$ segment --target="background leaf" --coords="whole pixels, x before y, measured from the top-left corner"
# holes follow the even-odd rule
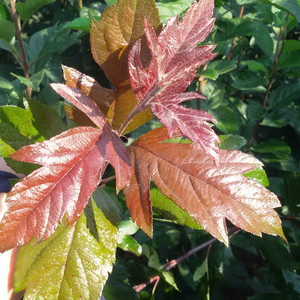
[[[17,2],[15,6],[16,6],[16,9],[24,23],[26,23],[33,14],[39,9],[45,5],[51,3],[55,1],[56,0],[27,0],[24,2]]]

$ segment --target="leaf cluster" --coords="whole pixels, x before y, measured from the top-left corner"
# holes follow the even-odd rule
[[[15,292],[25,290],[25,299],[36,299],[46,296],[55,299],[98,299],[101,293],[107,299],[171,299],[175,298],[198,299],[296,299],[299,295],[299,158],[299,55],[300,47],[298,38],[300,10],[297,0],[236,0],[216,1],[202,0],[198,2],[175,0],[127,0],[94,2],[39,0],[14,1],[2,0],[0,4],[0,153],[11,170],[21,179],[8,181],[13,175],[1,171],[0,182],[1,192],[6,192],[14,185],[8,196],[8,210],[0,222],[0,251],[20,246],[14,279]],[[148,287],[149,278],[156,285]]]

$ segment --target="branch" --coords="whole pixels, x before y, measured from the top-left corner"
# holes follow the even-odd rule
[[[191,256],[195,254],[201,250],[207,247],[211,247],[212,244],[218,240],[215,238],[213,238],[208,241],[190,250],[181,256],[164,264],[163,267],[164,269],[169,271],[170,270],[176,266],[181,262]],[[151,277],[148,281],[139,285],[133,286],[134,290],[138,293],[142,291],[146,286],[156,281],[155,285],[155,289],[159,281],[160,281],[160,277],[158,275],[154,275],[156,276]],[[229,239],[233,237],[236,234],[242,230],[240,229],[235,227],[230,231],[234,231],[232,235],[228,237],[230,238]]]
[[[25,78],[29,79],[30,77],[29,70],[29,66],[27,62],[26,56],[22,39],[22,35],[19,17],[16,11],[15,4],[16,0],[10,0],[10,2],[11,6],[10,11],[15,27],[17,40],[20,48],[21,54],[20,59],[22,63],[22,67],[24,74]],[[32,88],[28,86],[27,86],[26,90],[27,98],[31,99],[32,92]]]

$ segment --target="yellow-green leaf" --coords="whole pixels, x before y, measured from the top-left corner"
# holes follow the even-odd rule
[[[59,227],[54,235],[47,240],[39,244],[34,240],[25,246],[21,247],[16,264],[15,283],[15,291],[19,291],[26,288],[25,294],[25,298],[36,299],[41,299],[47,296],[50,299],[98,299],[101,293],[109,274],[112,270],[112,265],[115,260],[117,228],[108,221],[93,200],[91,201],[77,222],[68,227],[65,227],[65,222]]]

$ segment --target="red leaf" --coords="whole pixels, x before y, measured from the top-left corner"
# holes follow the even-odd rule
[[[116,133],[112,129],[108,123],[104,115],[94,101],[79,90],[75,88],[69,87],[63,84],[51,84],[51,87],[59,94],[79,109],[89,117],[91,121],[101,129],[103,128],[103,132],[97,144],[102,156],[115,168],[116,176],[117,185],[116,183],[117,192],[124,188],[130,180],[131,173],[130,160],[129,155],[126,148]]]
[[[16,184],[8,196],[7,201],[11,202],[12,206],[6,213],[0,224],[0,251],[5,251],[16,246],[22,245],[29,242],[35,235],[40,242],[53,234],[65,215],[67,215],[67,223],[70,224],[76,221],[85,207],[90,196],[97,187],[107,162],[111,163],[116,170],[117,182],[117,188],[121,189],[128,183],[131,170],[129,157],[125,146],[116,134],[111,131],[110,126],[106,122],[102,130],[89,127],[80,127],[69,130],[47,141],[24,147],[10,156],[14,159],[25,162],[37,163],[43,166]]]
[[[152,225],[151,205],[149,193],[150,183],[149,174],[162,193],[187,212],[211,234],[227,245],[228,241],[227,230],[225,219],[229,220],[235,225],[247,231],[260,236],[264,233],[280,236],[284,238],[279,217],[273,208],[280,207],[280,203],[275,194],[271,192],[258,183],[241,175],[256,168],[262,164],[255,158],[239,151],[232,151],[220,150],[220,159],[218,169],[202,149],[197,148],[192,144],[160,143],[169,138],[165,128],[158,128],[140,137],[131,147],[131,156],[133,160],[134,170],[130,185],[124,190],[126,198],[133,220],[148,234],[152,232],[151,223]]]
[[[129,54],[129,70],[132,88],[143,107],[151,106],[152,112],[167,128],[171,136],[174,131],[180,130],[183,135],[187,137],[199,147],[202,146],[206,153],[212,157],[217,164],[218,160],[218,148],[216,144],[219,140],[217,136],[207,122],[217,122],[210,114],[187,109],[179,105],[183,101],[203,97],[196,93],[188,93],[182,94],[194,78],[197,68],[213,58],[217,55],[210,52],[216,47],[212,45],[197,47],[197,45],[205,39],[214,26],[214,19],[211,19],[214,7],[212,0],[203,0],[193,4],[187,12],[180,22],[178,22],[178,16],[169,19],[161,34],[157,37],[155,31],[151,26],[149,22],[145,18],[145,30],[148,46],[152,54],[152,58],[146,71],[143,67],[140,59],[141,53],[141,42],[137,41],[133,46]]]
[[[106,119],[104,115],[94,101],[79,90],[75,88],[62,84],[53,83],[51,86],[56,92],[88,116],[92,122],[100,128],[104,128],[103,127],[107,120]]]

